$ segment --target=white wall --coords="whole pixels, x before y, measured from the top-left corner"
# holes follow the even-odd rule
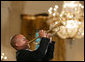
[[[80,39],[78,39],[72,40],[72,44],[71,45],[69,40],[67,40],[65,41],[66,45],[66,61],[80,61],[84,60],[84,38]]]
[[[10,45],[10,40],[11,36],[13,36],[15,34],[20,33],[21,23],[21,21],[20,16],[23,10],[23,6],[22,2],[16,2],[6,1],[2,1],[1,4],[1,53],[5,53],[5,55],[9,58],[7,60],[11,61],[9,60],[13,61],[17,59],[14,58],[16,58],[15,53],[16,52]]]
[[[61,7],[61,5],[64,3],[61,1],[56,1],[58,2],[54,1],[26,1],[24,6],[24,10],[23,13],[30,14],[34,15],[33,14],[43,13],[45,13],[43,12],[48,13],[48,9],[51,7],[54,7],[55,3],[56,4],[60,5],[58,6]],[[60,7],[59,10],[60,11],[61,8]]]

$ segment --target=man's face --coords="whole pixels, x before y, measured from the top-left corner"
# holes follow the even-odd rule
[[[26,46],[28,41],[25,37],[26,36],[24,36],[20,34],[21,35],[17,35],[16,38],[16,46]]]

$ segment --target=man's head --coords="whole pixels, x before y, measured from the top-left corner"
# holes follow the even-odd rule
[[[25,49],[28,48],[28,42],[27,44],[28,41],[25,36],[24,36],[20,34],[17,34],[13,36],[10,43],[11,43],[11,46],[17,50]]]

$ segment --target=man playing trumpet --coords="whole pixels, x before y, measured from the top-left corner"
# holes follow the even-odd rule
[[[16,55],[17,62],[18,61],[48,61],[53,58],[54,52],[54,48],[55,42],[53,41],[52,40],[50,36],[50,33],[46,33],[44,30],[40,30],[39,33],[39,37],[41,38],[40,45],[38,49],[33,51],[32,51],[27,48],[30,48],[30,45],[28,43],[29,41],[25,38],[26,37],[20,34],[18,34],[12,37],[11,42],[10,41],[11,46],[17,50]]]

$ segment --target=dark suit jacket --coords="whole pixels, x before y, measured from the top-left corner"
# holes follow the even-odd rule
[[[34,51],[24,50],[20,50],[16,52],[16,57],[17,61],[48,61],[53,58],[54,50],[54,46],[55,42],[53,40],[52,43],[49,43],[50,39],[46,38],[42,38],[40,44],[39,48],[38,49]]]

